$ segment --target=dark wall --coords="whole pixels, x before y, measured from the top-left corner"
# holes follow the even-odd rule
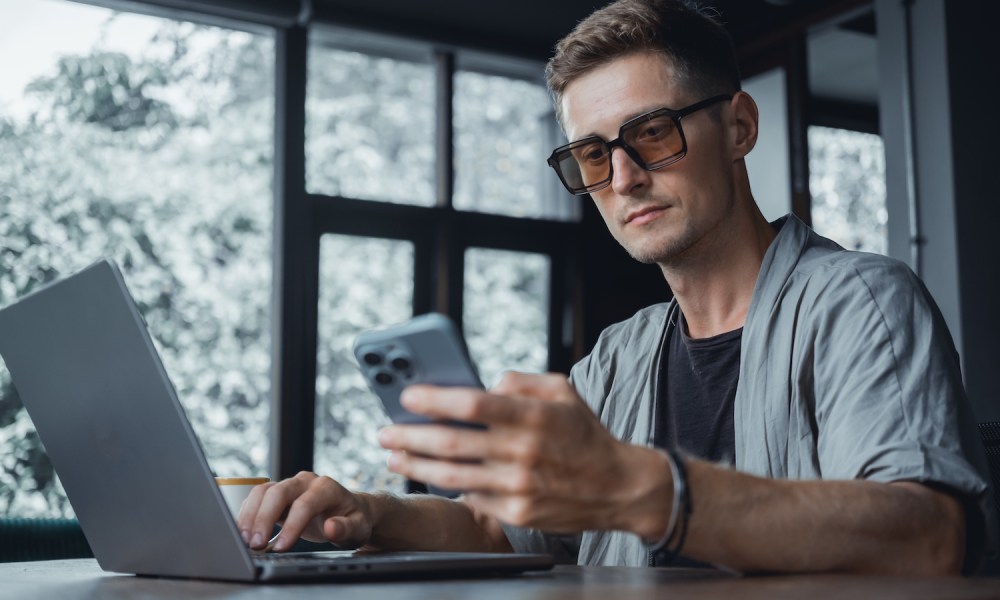
[[[1000,160],[1000,120],[994,112],[1000,89],[1000,51],[996,43],[997,27],[1000,22],[1000,4],[992,0],[971,0],[945,3],[952,130],[951,150],[953,159],[959,278],[961,282],[962,348],[967,389],[981,421],[1000,420],[1000,317],[1000,250],[997,243],[1000,220],[1000,190],[996,175]]]

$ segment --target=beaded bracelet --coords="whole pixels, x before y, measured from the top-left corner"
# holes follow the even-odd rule
[[[686,479],[682,474],[683,472],[679,466],[680,458],[672,449],[671,451],[661,451],[663,455],[667,458],[671,471],[671,475],[673,483],[673,492],[672,505],[667,527],[664,533],[659,540],[652,544],[647,544],[647,550],[652,553],[657,553],[667,544],[674,534],[681,508],[680,504],[686,492]]]

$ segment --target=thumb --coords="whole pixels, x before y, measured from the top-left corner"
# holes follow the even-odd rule
[[[326,519],[323,525],[323,534],[328,541],[344,548],[357,548],[363,546],[369,541],[371,533],[370,527],[363,523],[360,516],[349,517],[345,516],[336,516]]]

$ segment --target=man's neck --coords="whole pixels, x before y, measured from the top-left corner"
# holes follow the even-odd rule
[[[744,324],[763,257],[776,234],[751,199],[744,214],[739,214],[725,224],[725,231],[719,231],[694,252],[675,263],[660,266],[686,320],[689,335],[694,338],[707,338],[740,328]]]

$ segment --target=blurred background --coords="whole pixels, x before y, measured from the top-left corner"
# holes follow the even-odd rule
[[[609,236],[589,199],[567,196],[544,161],[562,141],[541,72],[555,42],[601,3],[581,0],[549,2],[203,0],[0,0],[0,306],[106,255],[120,263],[214,471],[223,476],[286,475],[313,468],[357,489],[406,490],[407,483],[389,474],[374,433],[388,421],[355,368],[349,349],[357,332],[432,310],[450,314],[461,326],[486,384],[494,384],[505,370],[564,372],[592,346],[602,328],[671,295],[657,268],[633,263]],[[1000,418],[995,287],[1000,277],[992,229],[999,216],[993,179],[1000,131],[990,106],[998,90],[999,54],[987,41],[997,17],[996,3],[935,0],[727,0],[712,3],[735,39],[745,84],[761,108],[761,139],[748,161],[754,196],[770,220],[791,212],[846,247],[904,259],[925,280],[952,328],[979,421]],[[0,360],[0,516],[72,518],[72,510]]]

